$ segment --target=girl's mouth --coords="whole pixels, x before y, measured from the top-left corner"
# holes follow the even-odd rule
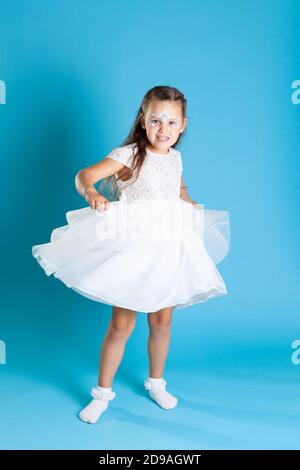
[[[163,142],[170,140],[169,139],[169,137],[161,136],[157,136],[157,140]]]

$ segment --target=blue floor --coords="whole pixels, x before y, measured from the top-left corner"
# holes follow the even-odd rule
[[[143,381],[147,374],[147,315],[139,314],[135,329],[126,346],[124,357],[115,379],[113,388],[118,395],[96,425],[81,423],[76,414],[89,400],[88,391],[97,379],[98,352],[110,318],[110,308],[82,298],[56,282],[48,281],[45,293],[40,291],[37,299],[26,289],[17,296],[8,296],[6,306],[11,315],[1,327],[1,334],[7,345],[6,364],[0,366],[1,381],[0,396],[1,418],[0,449],[300,449],[300,408],[299,395],[300,367],[291,362],[291,344],[296,333],[280,327],[281,316],[273,312],[273,331],[264,323],[256,324],[252,332],[246,326],[249,317],[244,310],[243,320],[238,323],[228,307],[229,300],[218,299],[174,312],[170,350],[164,376],[168,383],[168,390],[178,396],[179,404],[174,410],[162,410],[150,399],[143,387]],[[198,320],[198,329],[186,329],[187,322]],[[60,295],[59,299],[48,295],[52,289]],[[40,299],[48,297],[47,303]],[[83,323],[83,311],[86,319]]]
[[[76,412],[88,401],[86,391],[96,378],[92,373],[84,374],[84,380],[71,376],[66,364],[66,370],[57,371],[56,381],[53,373],[53,383],[42,383],[31,378],[17,375],[8,368],[4,374],[5,386],[1,388],[1,401],[2,405],[1,418],[2,425],[1,438],[1,448],[14,449],[195,449],[299,449],[300,424],[299,399],[299,385],[286,378],[274,380],[262,376],[257,377],[249,371],[243,370],[240,377],[238,369],[234,372],[230,369],[197,372],[180,367],[169,370],[167,376],[169,390],[177,395],[180,402],[175,410],[161,410],[143,391],[142,382],[143,376],[139,370],[134,374],[123,371],[113,385],[118,395],[96,425],[88,425],[77,419]]]

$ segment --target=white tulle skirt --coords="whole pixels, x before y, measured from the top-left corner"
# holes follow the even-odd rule
[[[67,286],[85,297],[102,303],[126,308],[139,312],[156,312],[162,308],[171,306],[175,309],[206,301],[210,298],[227,294],[226,286],[215,265],[221,262],[227,254],[230,246],[230,232],[229,213],[225,211],[205,209],[203,205],[194,206],[180,199],[158,199],[160,200],[117,201],[111,202],[108,210],[101,212],[87,207],[66,212],[67,225],[52,230],[50,242],[32,247],[32,254],[48,276],[52,274]]]

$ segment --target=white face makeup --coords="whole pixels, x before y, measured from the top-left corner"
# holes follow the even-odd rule
[[[182,117],[182,108],[180,104],[167,100],[153,100],[148,106],[144,116],[141,121],[141,125],[145,129],[148,140],[147,148],[155,153],[167,154],[170,148],[178,139],[180,135],[184,130],[186,125],[186,117]]]
[[[177,116],[171,116],[167,110],[163,110],[162,112],[158,113],[154,113],[152,112],[149,119],[147,120],[147,124],[152,127],[159,127],[160,123],[159,121],[166,123],[168,122],[170,127],[173,128],[180,128],[181,124],[181,118]]]

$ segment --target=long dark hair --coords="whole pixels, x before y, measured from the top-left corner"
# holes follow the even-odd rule
[[[112,194],[119,196],[119,191],[117,185],[117,180],[128,181],[132,176],[134,171],[137,170],[135,182],[137,178],[146,156],[146,147],[149,143],[145,129],[141,126],[141,118],[146,112],[150,102],[154,100],[179,102],[181,104],[182,114],[182,118],[186,118],[186,112],[187,102],[185,97],[179,90],[174,87],[164,86],[155,86],[146,92],[139,109],[132,127],[128,135],[120,146],[124,146],[135,143],[137,143],[133,150],[135,154],[132,161],[132,169],[125,167],[117,174],[120,176],[113,175],[105,179],[99,187],[100,193],[110,182],[111,184],[108,198]],[[180,133],[177,140],[172,146],[176,148],[182,137],[182,133]]]

